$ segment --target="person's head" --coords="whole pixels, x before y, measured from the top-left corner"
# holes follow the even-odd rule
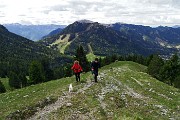
[[[94,60],[98,62],[98,58],[94,58],[96,59]]]
[[[75,64],[79,64],[79,61],[75,60],[74,63]]]

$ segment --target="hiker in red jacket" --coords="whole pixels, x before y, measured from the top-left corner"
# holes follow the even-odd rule
[[[70,68],[74,71],[77,83],[79,80],[80,82],[80,73],[83,71],[81,65],[80,67],[79,61],[75,60],[73,66]]]

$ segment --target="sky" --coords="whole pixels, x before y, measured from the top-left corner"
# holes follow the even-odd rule
[[[85,19],[90,21],[108,24],[119,22],[122,23],[142,25],[149,26],[169,26],[180,25],[180,0],[0,0],[0,24],[14,23],[27,24],[25,25],[34,24],[50,24],[67,25],[72,23],[76,21]]]

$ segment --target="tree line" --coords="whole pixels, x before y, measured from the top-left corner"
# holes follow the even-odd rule
[[[156,54],[157,55],[152,55],[150,56],[150,60],[148,66],[148,73],[155,78],[163,82],[178,88],[180,88],[180,60],[177,54],[174,54],[171,58],[167,60],[163,60],[160,56]]]
[[[177,88],[180,88],[180,59],[178,55],[176,54],[172,55],[169,59],[163,59],[160,55],[156,54],[153,54],[149,56],[145,57],[140,55],[136,55],[132,54],[133,55],[120,56],[122,55],[116,55],[108,56],[103,59],[99,59],[101,60],[101,65],[103,66],[111,63],[117,61],[115,60],[122,61],[131,61],[147,66],[147,73],[158,80],[163,82],[169,85],[173,86]]]
[[[42,59],[40,60],[36,60],[32,61],[28,67],[28,71],[25,70],[24,67],[19,64],[14,64],[9,68],[9,72],[8,73],[4,73],[3,69],[6,69],[1,66],[0,69],[0,76],[1,78],[8,77],[9,79],[9,86],[14,89],[17,89],[25,87],[30,85],[35,84],[46,82],[52,80],[59,79],[65,77],[69,77],[73,75],[71,68],[73,64],[73,62],[69,63],[65,63],[59,66],[54,67],[53,68],[49,59]],[[169,60],[164,60],[158,55],[157,54],[146,57],[139,55],[131,54],[129,55],[115,55],[107,56],[103,58],[99,57],[99,60],[101,67],[109,64],[116,61],[133,61],[144,65],[148,67],[147,72],[153,77],[163,82],[178,88],[180,88],[180,65],[179,58],[176,54],[172,56]],[[76,53],[73,59],[79,61],[82,67],[84,72],[86,72],[90,71],[90,65],[91,63],[87,60],[86,55],[82,46],[78,46],[77,50],[76,48]],[[4,86],[0,80],[0,93],[2,93],[6,92],[6,90]]]

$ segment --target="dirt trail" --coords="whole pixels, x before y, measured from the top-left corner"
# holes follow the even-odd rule
[[[51,113],[51,112],[56,110],[64,105],[71,105],[71,100],[70,102],[71,98],[73,98],[76,94],[81,93],[82,93],[94,84],[94,82],[93,82],[89,79],[85,84],[83,88],[80,89],[76,92],[70,92],[66,91],[65,90],[64,95],[60,96],[56,102],[52,104],[46,106],[42,109],[38,110],[38,112],[34,113],[36,114],[32,116],[27,120],[38,120],[36,119],[43,120],[48,120],[48,118],[47,118],[49,113]]]
[[[156,89],[154,88],[152,83],[147,80],[146,76],[142,78],[134,75],[138,72],[133,72],[133,71],[126,66],[124,67],[116,67],[103,70],[104,69],[100,69],[98,77],[98,83],[92,82],[92,75],[86,76],[84,83],[74,85],[73,88],[76,92],[68,92],[68,89],[64,90],[63,94],[59,96],[58,100],[54,103],[48,105],[41,109],[28,119],[29,120],[47,120],[51,118],[54,119],[59,119],[63,118],[65,120],[94,120],[102,118],[108,120],[115,119],[119,115],[123,119],[134,119],[147,117],[143,115],[138,115],[139,111],[144,114],[148,113],[149,117],[152,113],[152,118],[156,118],[158,116],[162,118],[168,118],[174,120],[180,116],[177,115],[179,108],[179,106],[174,110],[167,106],[169,105],[162,104],[161,99],[166,99],[167,103],[173,102],[171,96],[165,95]],[[134,115],[136,117],[129,117],[125,114]],[[159,96],[162,97],[159,102]],[[179,93],[173,93],[177,95]],[[129,113],[133,111],[135,113]]]
[[[110,76],[107,74],[105,74],[109,72],[107,71],[101,71],[101,72],[98,77],[98,80],[100,83],[97,83],[101,85],[101,88],[97,98],[102,108],[107,114],[107,118],[112,116],[112,113],[109,113],[106,109],[107,105],[104,101],[104,98],[107,93],[116,92],[114,91],[122,92],[123,91],[120,96],[125,102],[126,106],[128,106],[127,100],[126,99],[126,95],[132,96],[132,97],[140,99],[144,99],[147,98],[138,93],[128,86],[121,83],[121,81],[117,80],[114,76]],[[65,90],[64,95],[60,96],[56,102],[52,104],[46,106],[42,109],[41,109],[34,115],[30,118],[27,120],[48,120],[48,116],[51,112],[55,111],[65,105],[67,106],[71,106],[71,98],[75,97],[78,93],[83,93],[89,88],[95,84],[96,83],[92,82],[90,78],[88,78],[86,83],[83,84],[83,87],[76,92],[70,92],[66,91]],[[93,115],[90,115],[93,113],[88,113],[88,115],[84,115],[82,114],[78,116],[80,120],[81,117],[82,119],[83,120],[87,118],[87,119],[89,118],[94,119]],[[100,84],[102,82],[106,84],[104,85]]]

